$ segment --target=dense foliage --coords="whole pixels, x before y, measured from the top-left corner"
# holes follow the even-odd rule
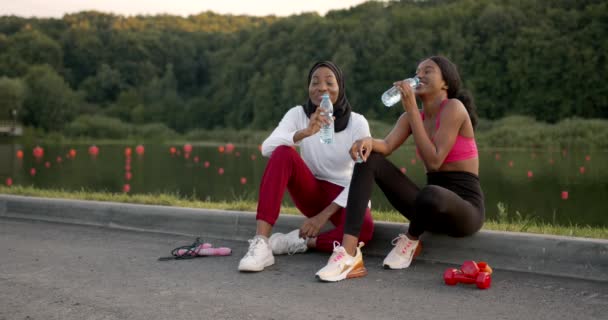
[[[126,17],[96,12],[84,12],[65,16],[61,19],[32,19],[10,16],[0,17],[0,119],[10,119],[12,109],[18,108],[18,117],[24,124],[50,131],[82,132],[91,121],[100,121],[96,128],[98,134],[118,123],[149,124],[182,133],[198,128],[267,129],[274,126],[289,107],[303,103],[307,95],[306,75],[313,61],[329,58],[341,66],[347,78],[347,95],[356,110],[371,119],[393,121],[400,108],[385,109],[378,97],[395,80],[412,75],[418,62],[429,55],[442,54],[458,64],[466,87],[474,93],[481,117],[494,120],[517,114],[552,123],[568,118],[608,118],[608,86],[604,82],[608,73],[608,2],[597,0],[408,0],[368,2],[348,10],[331,11],[324,17],[314,14],[296,15],[284,18],[220,15],[207,12],[185,18],[167,15]],[[78,117],[95,114],[102,117]]]

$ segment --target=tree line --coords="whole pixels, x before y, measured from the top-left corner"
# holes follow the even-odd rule
[[[399,1],[370,1],[349,9],[331,11],[324,16],[310,13],[283,17],[260,17],[225,15],[206,12],[186,17],[165,15],[128,17],[92,11],[66,15],[60,19],[26,18],[11,16],[0,17],[0,119],[12,119],[14,109],[21,123],[48,131],[62,131],[81,116],[97,115],[133,124],[162,125],[181,133],[196,129],[232,128],[265,129],[274,127],[288,108],[307,101],[307,71],[316,60],[334,60],[343,70],[346,78],[347,96],[356,111],[374,119],[393,122],[400,108],[386,109],[378,97],[396,80],[412,76],[420,59],[437,54],[445,55],[458,65],[465,87],[473,93],[481,118],[496,119],[517,114],[552,123],[567,118],[608,118],[608,87],[605,76],[608,72],[608,2],[597,0],[404,0]]]

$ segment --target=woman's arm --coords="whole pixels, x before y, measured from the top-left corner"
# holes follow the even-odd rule
[[[421,118],[412,115],[410,122],[415,142],[421,157],[428,171],[437,171],[441,166],[454,144],[462,126],[468,117],[468,114],[463,104],[458,99],[450,99],[443,109],[440,116],[440,129],[434,134],[434,138],[432,141],[425,130]]]
[[[273,131],[269,137],[262,143],[262,155],[268,158],[277,147],[283,145],[292,146],[304,139],[315,134],[319,131],[321,126],[329,121],[323,117],[320,116],[321,110],[319,107],[314,113],[312,113],[308,122],[308,126],[304,128],[299,127],[297,123],[302,123],[300,118],[303,114],[301,105],[289,110],[284,116],[277,127]]]
[[[395,150],[405,142],[412,132],[410,126],[408,119],[410,115],[404,112],[398,119],[396,124],[389,134],[385,138],[384,140],[378,140],[377,144],[375,140],[373,150],[387,156],[391,154]]]
[[[408,115],[404,112],[400,117],[391,131],[384,139],[375,139],[371,137],[363,138],[356,141],[353,144],[350,151],[352,159],[356,159],[360,155],[365,162],[372,151],[377,152],[383,155],[388,156],[396,149],[407,140],[411,133],[409,122],[407,120]]]
[[[297,107],[294,107],[285,114],[277,126],[270,135],[266,138],[262,144],[262,148],[261,152],[264,157],[269,157],[276,148],[283,145],[291,146],[295,144],[294,139],[293,139],[298,130],[297,122],[299,117]]]

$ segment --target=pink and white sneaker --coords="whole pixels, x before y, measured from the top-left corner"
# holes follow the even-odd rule
[[[408,238],[405,234],[399,234],[392,242],[393,248],[386,257],[383,262],[384,268],[389,269],[401,269],[408,268],[415,257],[418,256],[422,249],[421,241],[417,240],[412,240]]]
[[[368,274],[363,262],[362,255],[360,248],[365,244],[361,241],[356,250],[356,256],[350,256],[342,246],[338,242],[334,242],[334,250],[328,261],[327,265],[321,269],[316,274],[316,276],[319,280],[327,282],[334,282],[352,278],[362,277]]]

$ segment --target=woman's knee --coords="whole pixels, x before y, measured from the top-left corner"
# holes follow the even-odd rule
[[[365,162],[356,163],[354,167],[353,175],[355,175],[359,174],[363,172],[370,172],[367,170],[372,170],[378,166],[378,164],[385,160],[385,157],[379,153],[373,152],[369,155],[369,156]]]
[[[291,146],[281,145],[283,146],[278,146],[272,153],[270,159],[282,158],[289,157],[296,155],[298,155],[297,151],[292,147]]]
[[[372,166],[380,162],[385,161],[386,157],[385,156],[381,154],[376,152],[372,152],[367,159],[365,163]]]
[[[297,159],[300,155],[298,153],[293,147],[289,146],[278,146],[272,153],[270,157],[267,165],[275,165],[278,163],[290,163]]]

